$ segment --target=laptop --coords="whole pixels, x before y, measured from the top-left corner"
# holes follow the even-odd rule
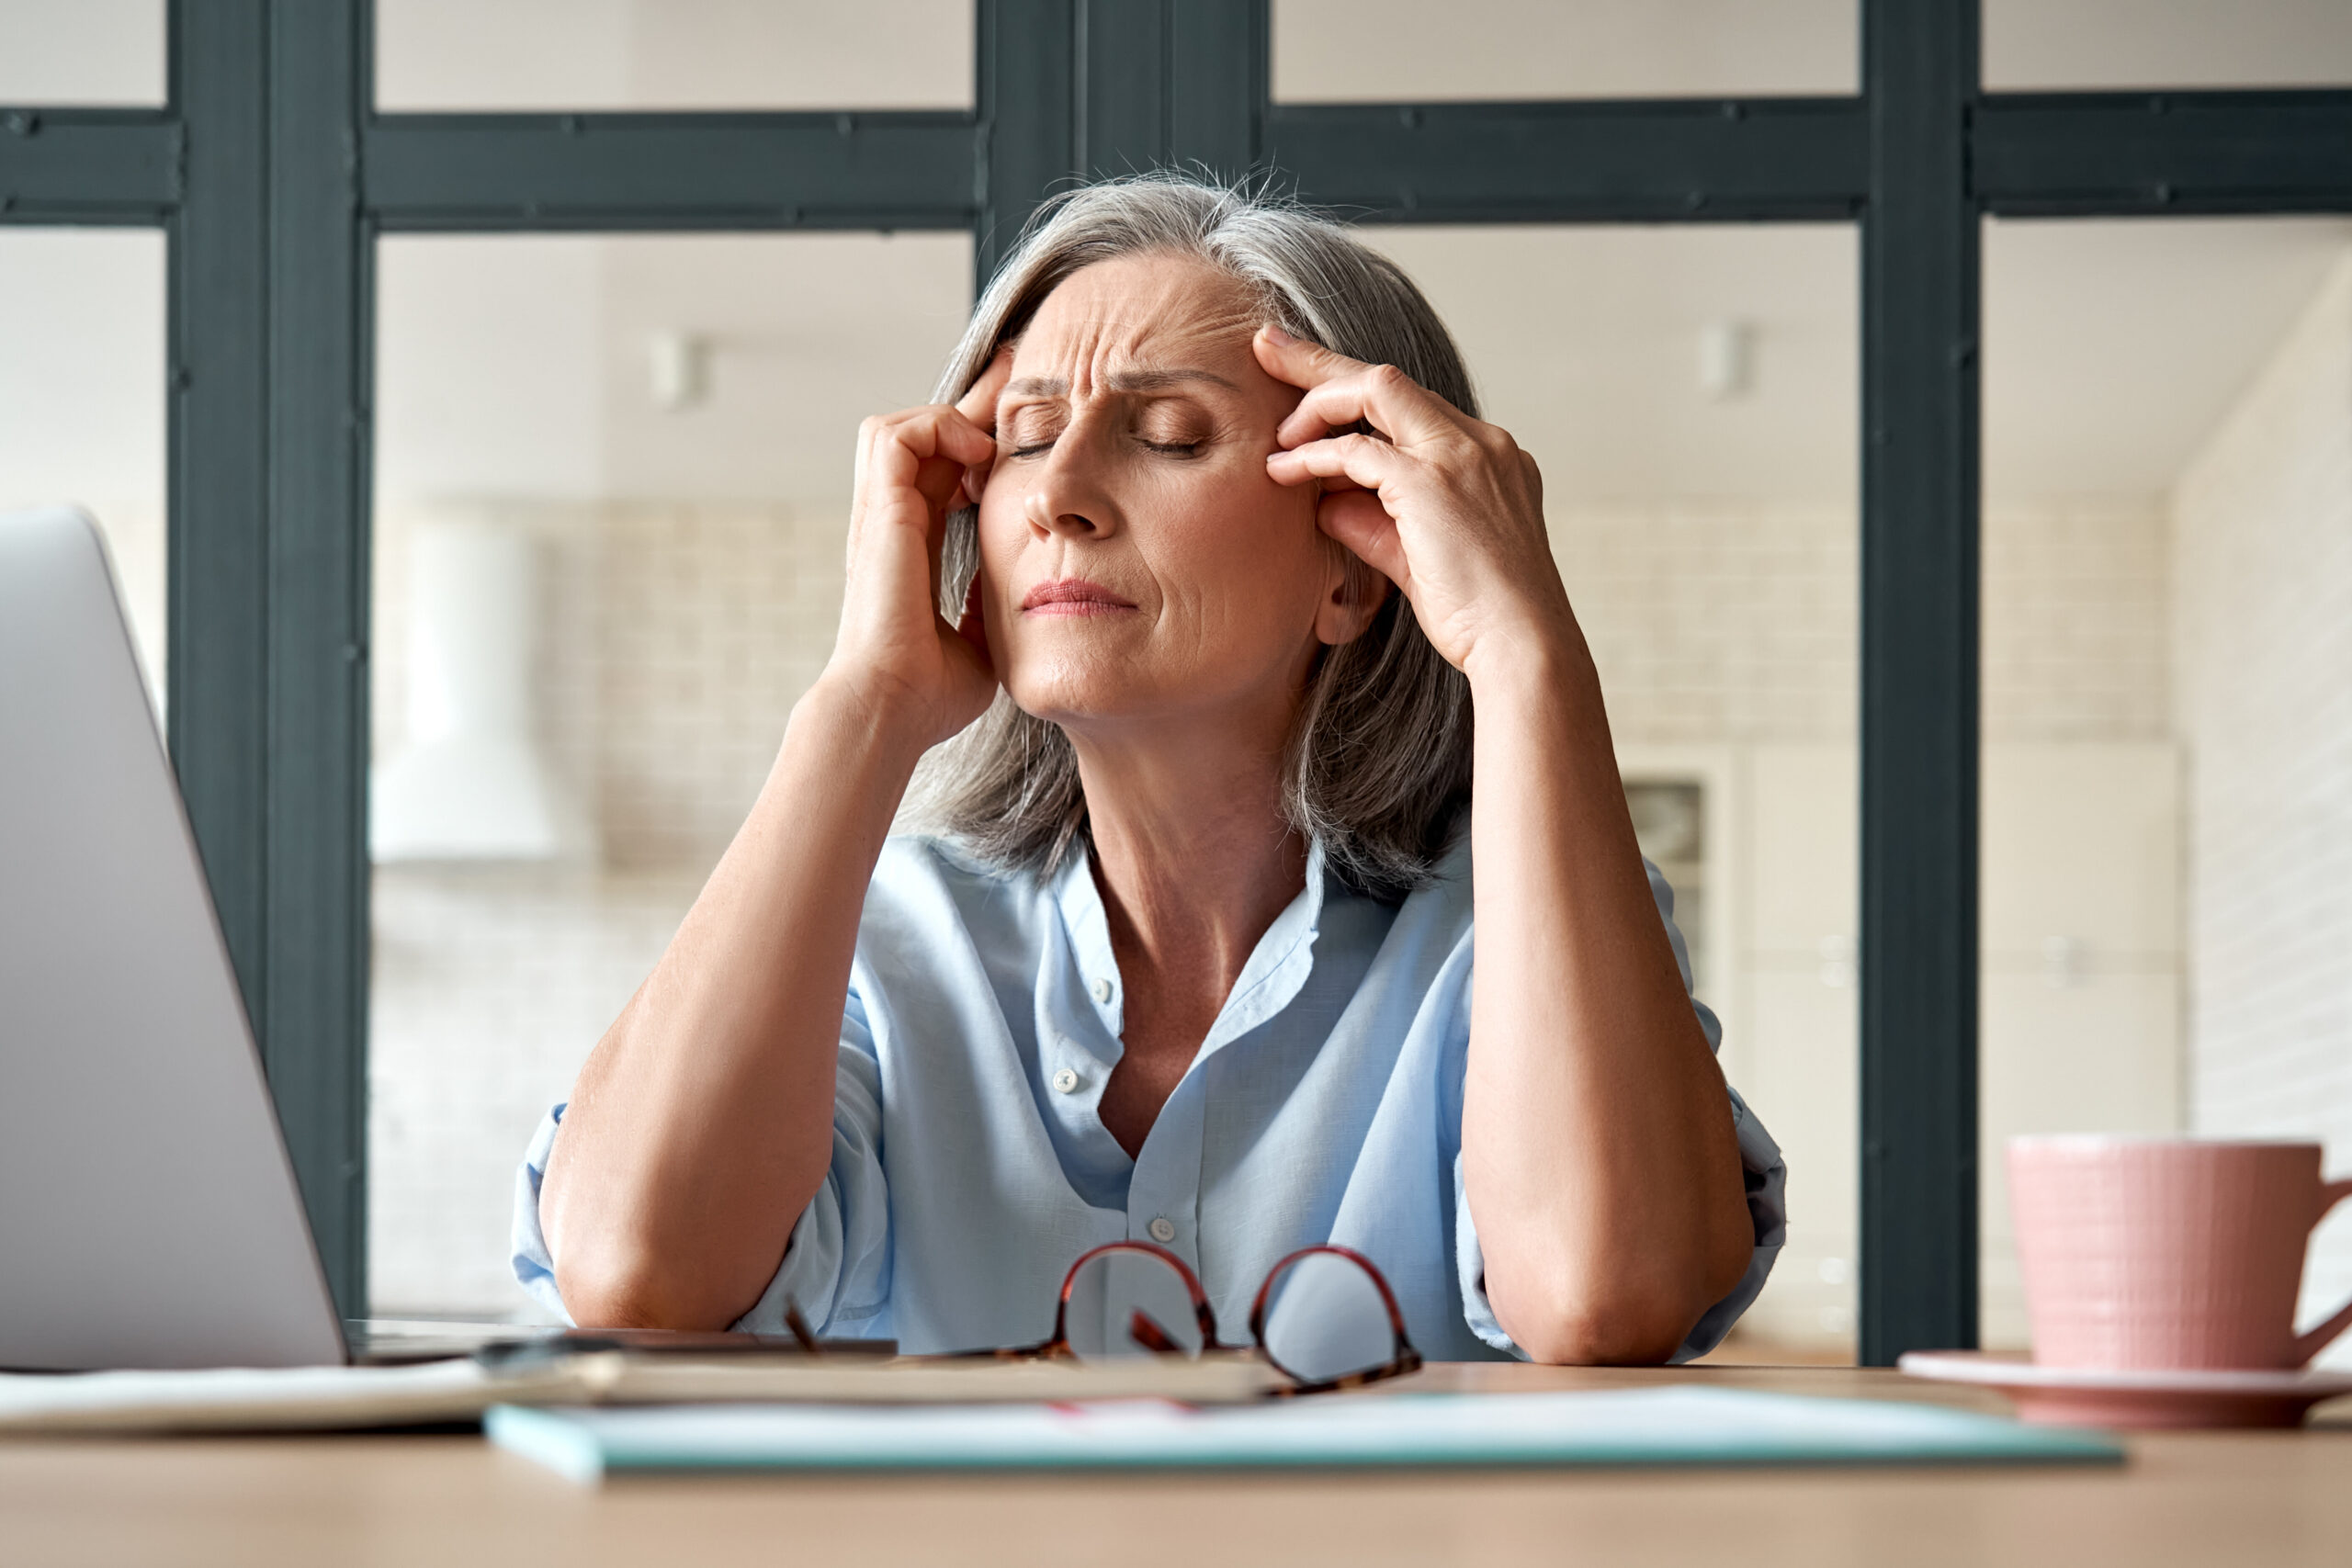
[[[55,509],[0,515],[0,1368],[23,1371],[315,1365],[462,1353],[512,1325],[403,1325],[375,1355],[337,1317],[186,816],[141,678],[97,531],[78,511]]]

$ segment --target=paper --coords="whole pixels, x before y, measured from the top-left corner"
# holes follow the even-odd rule
[[[492,1440],[584,1483],[618,1472],[794,1470],[1598,1465],[1841,1464],[2120,1461],[2123,1450],[2100,1435],[2026,1427],[2011,1420],[1921,1404],[1815,1398],[1692,1387],[1634,1391],[1506,1395],[1408,1394],[1329,1397],[1241,1409],[1198,1410],[1159,1402],[1043,1406],[894,1409],[766,1406],[582,1410],[492,1409],[487,1426]]]

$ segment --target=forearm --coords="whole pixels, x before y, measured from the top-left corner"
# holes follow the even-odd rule
[[[654,971],[582,1066],[542,1185],[541,1213],[565,1303],[581,1323],[721,1327],[749,1308],[777,1267],[797,1217],[821,1183],[830,1164],[835,1065],[852,956],[866,886],[921,747],[874,708],[822,681],[797,705],[763,794]]]
[[[1751,1246],[1736,1143],[1723,1079],[1696,1020],[1639,859],[1592,664],[1573,622],[1471,671],[1476,719],[1474,833],[1476,964],[1463,1133],[1465,1188],[1485,1255],[1488,1295],[1503,1325],[1530,1354],[1551,1360],[1658,1360],[1672,1353],[1702,1312],[1737,1281]]]

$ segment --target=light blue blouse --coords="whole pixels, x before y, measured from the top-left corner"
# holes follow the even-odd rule
[[[1081,1251],[1115,1239],[1159,1241],[1190,1262],[1210,1296],[1222,1337],[1245,1341],[1250,1299],[1273,1263],[1300,1246],[1335,1241],[1370,1256],[1392,1283],[1415,1345],[1432,1360],[1521,1354],[1494,1317],[1461,1172],[1461,1119],[1473,963],[1470,854],[1464,832],[1435,884],[1392,906],[1355,894],[1325,874],[1321,844],[1311,848],[1305,887],[1260,940],[1199,1052],[1131,1160],[1097,1116],[1100,1095],[1122,1052],[1124,993],[1097,886],[1082,853],[1051,879],[989,869],[935,839],[893,838],[879,859],[864,908],[839,1046],[832,1158],[826,1181],[797,1222],[777,1275],[737,1326],[780,1332],[787,1300],[827,1336],[895,1337],[910,1353],[1035,1343],[1050,1335],[1060,1280]],[[1733,1093],[1756,1242],[1747,1276],[1699,1322],[1680,1357],[1714,1346],[1760,1289],[1785,1236],[1785,1166],[1776,1144]],[[562,1312],[537,1200],[563,1105],[541,1123],[519,1172],[512,1265],[537,1300]],[[1688,986],[1690,972],[1667,884],[1652,867],[1651,884]],[[1721,1034],[1712,1011],[1693,1002],[1712,1046]]]

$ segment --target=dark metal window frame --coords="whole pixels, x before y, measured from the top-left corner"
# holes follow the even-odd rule
[[[1862,92],[1852,96],[1311,106],[1269,101],[1270,0],[978,0],[976,106],[970,112],[382,114],[373,110],[369,0],[173,0],[165,108],[0,108],[0,223],[160,226],[170,249],[170,711],[173,751],[332,1280],[347,1310],[365,1303],[368,527],[374,237],[388,231],[970,229],[985,274],[1040,197],[1063,178],[1192,161],[1227,173],[1272,168],[1309,199],[1392,222],[1855,221],[1861,244],[1861,1359],[1880,1365],[1909,1347],[1973,1345],[1977,1326],[1978,254],[1980,218],[2352,212],[2352,91],[1982,93],[1976,0],[1862,0]]]

